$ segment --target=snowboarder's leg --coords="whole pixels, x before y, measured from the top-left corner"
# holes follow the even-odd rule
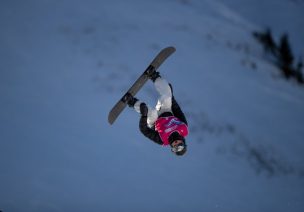
[[[150,106],[146,104],[148,109],[147,120],[147,124],[151,129],[158,117],[158,113],[157,113],[156,109],[151,108]],[[130,94],[128,95],[127,96],[127,100],[128,106],[134,108],[136,112],[141,113],[140,111],[140,107],[141,103],[145,103],[139,100],[135,97],[134,97]]]
[[[148,127],[152,128],[152,127],[157,119],[158,118],[158,114],[156,110],[157,109],[152,108],[148,105],[146,104],[148,108],[148,109],[147,121]],[[138,100],[134,105],[134,107],[135,111],[139,113],[140,115],[140,104],[143,103],[142,101]]]
[[[158,115],[156,109],[152,108],[148,105],[145,103],[146,104],[148,109],[147,120],[148,127],[152,128],[152,127],[157,119],[158,117]],[[134,108],[136,112],[138,112],[140,115],[140,104],[145,102],[143,102],[139,100],[135,97],[134,98],[131,94],[127,94],[126,99],[127,102],[129,106],[130,107]]]
[[[155,87],[158,92],[160,96],[157,103],[156,108],[159,114],[166,112],[172,112],[171,108],[172,104],[172,92],[168,82],[164,79],[160,77],[158,77],[154,82]]]

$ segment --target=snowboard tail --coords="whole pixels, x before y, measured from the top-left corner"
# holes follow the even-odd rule
[[[132,95],[134,97],[137,93],[149,79],[149,74],[150,74],[157,70],[160,66],[170,55],[174,53],[176,49],[173,47],[167,47],[160,51],[158,54],[149,65],[146,69],[141,75],[133,84],[129,89],[115,105],[111,110],[109,113],[108,118],[108,122],[112,125],[118,117],[123,110],[124,110],[127,105],[126,98],[125,98],[128,93]]]

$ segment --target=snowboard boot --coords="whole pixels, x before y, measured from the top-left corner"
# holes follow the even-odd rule
[[[135,97],[134,97],[129,93],[128,93],[123,97],[123,101],[127,103],[129,107],[134,107],[135,103],[139,100]]]
[[[154,83],[155,81],[158,77],[161,77],[159,73],[160,72],[158,72],[153,68],[149,69],[146,71],[146,74],[150,80],[151,79]]]
[[[149,75],[149,79],[151,79],[154,83],[156,79],[160,77],[161,77],[159,72],[155,71],[153,73]]]

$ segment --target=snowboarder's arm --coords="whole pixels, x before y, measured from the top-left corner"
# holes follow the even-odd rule
[[[188,126],[188,124],[185,116],[180,107],[173,96],[172,99],[172,111],[175,117],[176,116],[178,118]]]
[[[157,131],[156,131],[152,129],[147,126],[147,116],[141,116],[140,120],[139,125],[140,130],[144,135],[145,136],[156,143],[162,145],[163,143]]]

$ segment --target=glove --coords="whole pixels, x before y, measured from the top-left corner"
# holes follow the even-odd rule
[[[148,112],[148,108],[146,104],[145,103],[141,103],[140,106],[140,111],[142,116],[147,116]]]

